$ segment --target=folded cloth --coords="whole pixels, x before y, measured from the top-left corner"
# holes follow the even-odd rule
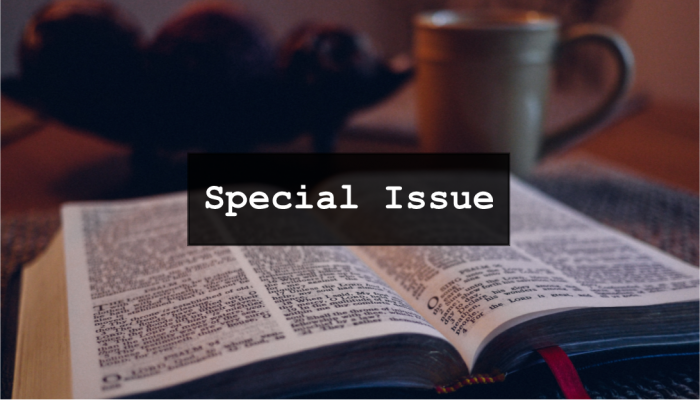
[[[3,215],[1,224],[2,230],[1,236],[2,250],[1,254],[3,287],[6,276],[14,273],[18,266],[32,260],[47,246],[50,240],[59,227],[60,219],[57,211],[42,211],[7,215]]]
[[[699,211],[700,205],[697,194],[677,190],[656,184],[616,169],[593,160],[578,160],[574,162],[557,164],[555,168],[543,168],[537,171],[529,181],[533,185],[549,195],[604,224],[608,225],[673,255],[678,258],[693,265],[698,265],[699,227]]]

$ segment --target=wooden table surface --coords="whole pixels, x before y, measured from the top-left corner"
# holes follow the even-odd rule
[[[699,190],[699,114],[697,109],[659,104],[651,104],[648,108],[635,115],[630,116],[604,129],[583,142],[551,160],[578,157],[594,157],[655,182],[697,194]]]
[[[38,125],[31,111],[8,99],[2,97],[2,112],[1,192],[2,214],[34,210],[56,209],[64,201],[104,198],[125,185],[130,177],[129,157],[131,150],[126,146],[104,140],[88,132],[82,132],[53,121],[42,121]],[[623,170],[661,184],[698,194],[699,187],[699,110],[651,103],[643,109],[612,124],[567,150],[544,160],[543,167],[565,160],[580,158],[595,158]],[[337,147],[340,152],[419,152],[418,138],[408,136],[362,134],[352,127],[363,123],[361,116],[350,124],[349,133],[340,136]],[[310,151],[310,138],[303,137],[286,147],[267,149],[277,151]]]

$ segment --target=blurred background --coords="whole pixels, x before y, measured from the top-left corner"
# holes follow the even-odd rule
[[[617,27],[630,44],[637,59],[637,80],[639,87],[649,91],[654,98],[693,108],[698,107],[698,36],[698,2],[693,0],[658,1],[652,0],[628,0]],[[244,6],[249,12],[261,19],[273,35],[279,39],[299,23],[308,19],[338,22],[348,25],[368,34],[376,43],[382,52],[389,57],[410,51],[412,33],[411,18],[416,12],[441,8],[459,8],[483,5],[489,2],[468,0],[357,0],[347,1],[303,0],[237,0],[232,3]],[[8,1],[2,3],[2,75],[17,73],[18,69],[16,51],[24,25],[35,11],[47,1],[40,0]],[[159,1],[115,0],[113,2],[133,14],[140,22],[148,35],[153,35],[159,26],[176,11],[190,1],[184,0]],[[535,0],[529,2],[534,9],[547,2]]]
[[[412,17],[422,11],[443,8],[511,7],[543,10],[559,14],[565,26],[578,22],[597,22],[612,26],[627,39],[636,57],[636,81],[628,100],[613,117],[593,130],[595,134],[542,164],[541,169],[557,169],[556,159],[595,158],[656,182],[693,193],[698,193],[698,46],[698,2],[694,0],[657,1],[653,0],[579,0],[559,1],[537,0],[293,0],[237,0],[228,2],[242,8],[260,24],[278,45],[301,22],[314,21],[337,23],[364,34],[371,39],[378,54],[391,65],[411,65]],[[132,174],[130,158],[133,149],[61,123],[48,122],[33,110],[3,95],[2,112],[2,213],[31,208],[55,208],[60,202],[70,199],[111,197],[117,188],[124,186]],[[333,150],[343,152],[406,152],[421,151],[414,114],[415,98],[410,82],[378,105],[352,114],[339,131]],[[24,27],[35,11],[48,2],[40,0],[8,1],[2,2],[2,78],[19,76],[17,51]],[[588,84],[582,89],[558,82],[552,96],[546,131],[550,131],[594,105],[604,90]],[[143,29],[146,41],[152,39],[160,27],[189,1],[185,0],[158,1],[114,0],[113,4],[129,13]],[[313,140],[303,134],[286,144],[262,144],[257,151],[313,151]],[[584,75],[591,72],[585,63],[575,61],[562,71],[577,70]],[[593,87],[594,95],[585,95]]]

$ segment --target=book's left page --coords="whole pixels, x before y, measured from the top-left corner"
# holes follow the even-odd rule
[[[444,338],[345,247],[259,246],[187,246],[186,194],[182,193],[146,199],[101,203],[84,203],[64,206],[62,212],[65,245],[72,370],[72,390],[75,397],[115,397],[160,389],[245,365],[323,346],[395,334],[418,334]]]

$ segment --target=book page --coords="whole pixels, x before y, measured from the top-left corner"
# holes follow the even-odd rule
[[[443,337],[434,329],[382,280],[345,247],[269,246],[265,247],[187,246],[186,217],[186,197],[185,193],[142,200],[66,205],[63,209],[73,388],[74,397],[115,397],[163,388],[254,362],[336,343],[399,333],[415,333]]]
[[[550,199],[512,178],[511,183],[511,246],[353,247],[354,251],[431,323],[451,341],[471,369],[480,350],[489,338],[519,323],[541,316],[574,308],[636,306],[698,300],[698,269],[596,222]]]
[[[491,171],[467,172],[453,171],[435,172],[431,171],[379,172],[373,173],[357,173],[341,175],[329,179],[314,188],[314,198],[321,192],[334,193],[336,198],[344,198],[344,190],[338,190],[343,186],[352,187],[353,199],[359,206],[356,210],[329,209],[318,213],[319,217],[346,239],[344,243],[356,245],[446,245],[477,244],[488,245],[508,243],[508,186],[507,175]],[[480,193],[485,193],[491,199],[487,209],[477,207],[474,199]],[[446,198],[443,206],[434,207],[432,194],[440,191]],[[419,201],[423,204],[415,208],[415,204],[407,204],[409,194],[417,192]],[[398,189],[392,193],[388,188]],[[452,206],[459,202],[460,208]],[[459,192],[459,201],[454,199]]]

